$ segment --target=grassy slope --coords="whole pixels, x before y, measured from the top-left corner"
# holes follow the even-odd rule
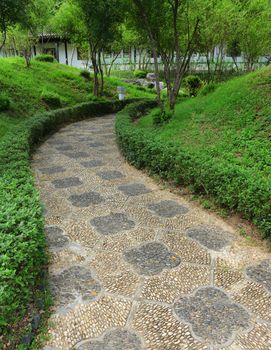
[[[178,141],[184,149],[199,153],[207,152],[217,159],[225,159],[238,164],[244,168],[253,168],[256,176],[271,177],[271,73],[271,69],[269,68],[234,79],[220,85],[215,92],[203,97],[198,97],[188,100],[177,105],[175,116],[168,124],[153,131],[166,140],[173,139]],[[152,128],[152,113],[139,121],[138,127],[145,128]]]
[[[33,60],[30,68],[26,69],[23,58],[2,58],[0,61],[0,91],[6,91],[11,100],[11,109],[7,112],[0,112],[0,138],[9,130],[23,118],[30,117],[36,113],[46,109],[45,105],[41,102],[40,97],[42,90],[48,90],[58,94],[61,98],[63,106],[71,106],[89,100],[92,92],[92,82],[86,82],[79,74],[81,70],[56,63],[44,63]],[[153,96],[151,93],[139,90],[138,88],[124,84],[117,78],[106,79],[105,86],[105,90],[107,98],[113,98],[116,94],[116,88],[119,84],[126,86],[127,93],[127,97],[140,97]]]

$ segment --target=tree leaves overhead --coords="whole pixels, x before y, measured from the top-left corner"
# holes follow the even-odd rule
[[[15,25],[16,23],[24,21],[24,20],[26,16],[26,10],[27,6],[30,2],[30,0],[1,0],[0,3],[0,30],[2,34],[2,43],[0,43],[0,49],[1,51],[3,45],[5,44],[7,31],[9,27]]]

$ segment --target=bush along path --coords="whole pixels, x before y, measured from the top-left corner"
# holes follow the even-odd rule
[[[271,349],[271,277],[270,256],[260,248],[250,245],[224,222],[172,193],[162,189],[147,176],[126,163],[120,154],[115,139],[113,114],[73,124],[62,129],[46,141],[34,155],[32,164],[36,180],[45,208],[46,231],[50,254],[49,281],[54,301],[54,307],[50,322],[49,339],[43,350],[94,349],[127,350],[152,350],[249,349]]]

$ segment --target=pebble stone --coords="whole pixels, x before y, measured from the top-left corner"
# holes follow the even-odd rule
[[[113,170],[111,171],[102,171],[97,173],[97,175],[101,178],[105,180],[111,180],[118,179],[124,177],[124,175],[119,171]]]
[[[250,315],[243,307],[233,301],[220,289],[213,287],[204,287],[197,290],[193,296],[181,297],[174,303],[174,309],[177,316],[182,320],[190,324],[192,330],[196,336],[210,342],[211,344],[223,346],[230,342],[235,336],[235,331],[244,331],[250,329]]]
[[[65,154],[67,157],[76,159],[79,158],[87,158],[89,157],[89,153],[85,152],[68,152],[70,153],[65,153]]]
[[[169,200],[164,200],[166,201],[161,201],[157,203],[153,203],[149,205],[148,206],[149,209],[153,211],[158,215],[162,217],[169,218],[171,218],[177,215],[182,215],[187,213],[188,212],[188,208],[184,206],[179,204],[175,201]]]
[[[140,274],[145,275],[154,275],[158,274],[165,268],[173,268],[177,266],[181,263],[181,259],[177,255],[173,253],[164,245],[159,242],[148,242],[138,247],[128,250],[124,252],[124,256],[127,261],[134,266],[135,270]]]
[[[86,120],[67,126],[45,142],[33,157],[33,167],[36,185],[46,212],[45,225],[50,257],[48,271],[54,304],[48,326],[48,337],[43,349],[58,350],[84,349],[121,350],[271,350],[271,330],[270,265],[266,262],[270,255],[237,235],[228,233],[226,222],[190,203],[165,189],[147,176],[127,163],[120,153],[115,138],[113,115]]]
[[[63,248],[69,241],[69,240],[64,234],[64,232],[60,227],[56,226],[47,226],[45,230],[49,247],[50,248]]]
[[[113,329],[115,330],[110,330],[106,332],[102,340],[90,340],[81,345],[75,348],[78,350],[139,350],[143,349],[142,344],[140,337],[136,334],[128,330],[124,329]]]
[[[49,167],[40,169],[40,170],[43,174],[50,175],[64,172],[66,169],[61,166],[52,166],[54,167]]]
[[[271,265],[269,261],[262,261],[259,265],[249,266],[246,270],[247,275],[253,280],[260,284],[264,287],[271,293]]]
[[[80,163],[86,168],[93,168],[101,166],[105,164],[102,160],[98,159],[93,159],[95,160],[91,160],[82,162]]]
[[[104,235],[107,235],[119,233],[123,231],[129,230],[134,228],[135,227],[135,223],[127,217],[127,215],[123,213],[114,213],[112,214],[95,218],[91,220],[91,224],[95,227],[98,232]]]
[[[137,196],[151,192],[151,190],[147,188],[144,184],[138,183],[132,183],[134,184],[121,185],[117,188],[126,195],[131,196]]]
[[[194,239],[207,248],[210,249],[217,251],[221,250],[229,244],[231,240],[231,236],[226,232],[218,227],[214,227],[206,226],[200,225],[202,226],[193,227],[187,230],[187,236]]]
[[[87,207],[92,205],[96,205],[104,202],[105,201],[103,197],[97,192],[91,191],[87,192],[85,192],[81,194],[77,195],[72,195],[69,197],[69,201],[71,202],[73,206],[80,207]]]
[[[81,185],[83,184],[81,180],[77,177],[69,177],[61,179],[53,180],[52,183],[55,187],[56,188],[60,189],[63,188],[68,188]]]
[[[53,275],[50,280],[51,288],[52,293],[56,301],[56,305],[61,306],[66,306],[76,301],[76,299],[80,298],[83,300],[91,300],[95,299],[100,292],[101,288],[100,283],[94,279],[90,270],[82,266],[73,266],[57,274]]]

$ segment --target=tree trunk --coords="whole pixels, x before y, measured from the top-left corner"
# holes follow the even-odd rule
[[[238,73],[239,71],[239,69],[237,61],[237,57],[233,56],[231,56],[232,58],[237,71]]]
[[[1,51],[5,45],[7,37],[7,34],[5,29],[4,32],[2,34],[2,41],[0,47],[0,53]]]
[[[99,51],[98,56],[98,65],[99,71],[101,78],[101,83],[100,88],[99,95],[102,95],[104,90],[104,76],[102,64],[101,57],[101,51]]]
[[[23,53],[25,60],[27,69],[28,68],[30,68],[31,60],[31,49],[29,50],[30,49],[25,49],[24,48]]]
[[[91,57],[94,73],[94,79],[93,94],[96,96],[100,95],[99,94],[99,79],[98,74],[99,76],[99,70],[97,62],[96,53],[97,52],[93,52],[91,53]]]
[[[159,67],[158,62],[157,51],[155,47],[153,47],[154,64],[155,68],[155,80],[156,84],[157,100],[158,105],[161,111],[162,114],[164,110],[164,107],[161,98],[161,94],[159,74]]]
[[[108,73],[109,74],[107,67],[107,65],[105,59],[104,53],[102,51],[102,58],[103,64],[105,71],[106,76],[109,77]]]
[[[75,52],[75,46],[72,51],[71,60],[71,66],[72,66]]]
[[[207,51],[206,56],[207,69],[208,83],[211,81],[211,67],[210,63],[209,52],[208,53]]]

